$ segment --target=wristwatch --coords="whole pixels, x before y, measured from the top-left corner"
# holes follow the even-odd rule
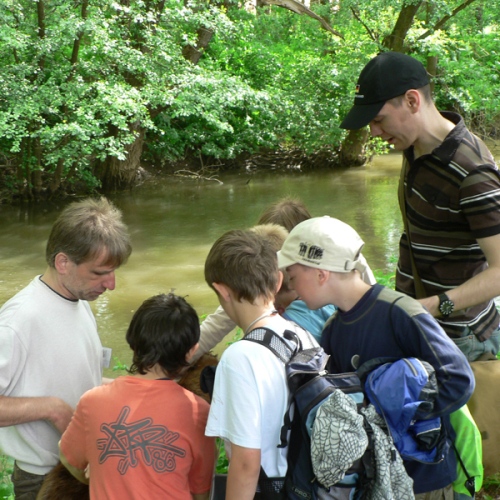
[[[438,296],[440,302],[439,307],[439,311],[441,312],[442,316],[447,317],[453,312],[454,308],[454,302],[451,300],[449,298],[445,293],[443,293]]]

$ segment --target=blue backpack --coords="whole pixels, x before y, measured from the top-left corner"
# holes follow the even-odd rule
[[[267,500],[304,500],[361,498],[364,483],[373,479],[375,473],[373,451],[371,440],[371,427],[363,420],[366,433],[368,437],[368,445],[361,457],[353,457],[352,463],[345,472],[344,478],[328,490],[320,484],[314,473],[311,458],[311,430],[318,408],[336,391],[341,391],[351,397],[359,410],[363,406],[364,394],[357,373],[329,374],[325,368],[329,357],[321,347],[303,349],[299,338],[294,332],[287,330],[282,337],[268,328],[258,328],[246,335],[243,340],[255,342],[271,350],[285,365],[287,380],[291,395],[291,403],[284,417],[284,423],[281,430],[281,442],[278,447],[288,447],[287,461],[288,465],[286,478],[268,478],[261,467],[259,480],[260,498]]]

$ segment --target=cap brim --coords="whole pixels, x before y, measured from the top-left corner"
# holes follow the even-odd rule
[[[374,104],[356,105],[353,106],[340,125],[340,128],[351,130],[355,130],[360,129],[368,125],[377,115],[384,105],[386,101]]]
[[[285,255],[284,255],[282,250],[281,250],[277,252],[278,262],[278,267],[280,270],[284,270],[288,267],[297,263],[297,261]]]

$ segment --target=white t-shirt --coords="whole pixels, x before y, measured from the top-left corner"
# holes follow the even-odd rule
[[[280,435],[284,415],[289,403],[289,396],[284,363],[266,347],[253,342],[239,341],[228,347],[222,356],[217,368],[213,396],[205,435],[220,437],[242,447],[261,450],[261,464],[268,477],[284,477],[287,470],[287,448],[276,448],[280,442]],[[281,335],[286,328],[297,333],[306,347],[317,344],[311,335],[293,323],[276,315],[266,326]]]
[[[37,277],[29,285],[4,304],[0,311],[0,395],[12,397],[39,397],[52,396],[59,397],[74,408],[83,393],[101,383],[103,356],[102,347],[97,331],[96,321],[87,301],[66,299],[52,290]],[[34,474],[47,474],[59,461],[58,442],[62,436],[54,426],[44,419],[22,424],[0,428],[0,448],[4,454],[14,457],[20,468]]]

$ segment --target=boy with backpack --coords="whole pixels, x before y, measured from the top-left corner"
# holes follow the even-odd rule
[[[227,481],[226,500],[240,500],[281,498],[287,466],[287,448],[278,448],[284,415],[288,406],[289,392],[283,363],[271,350],[255,342],[242,340],[230,345],[222,356],[217,369],[211,407],[205,435],[224,438],[230,462]],[[205,279],[217,294],[222,307],[229,317],[248,335],[258,335],[273,332],[279,337],[278,348],[294,347],[297,340],[303,348],[317,347],[317,343],[309,333],[279,315],[273,306],[274,297],[281,283],[281,274],[278,269],[276,253],[271,243],[254,232],[235,230],[225,234],[217,240],[210,251],[205,264]]]
[[[451,441],[455,436],[449,420],[449,414],[457,410],[467,402],[474,388],[474,379],[466,359],[430,314],[414,299],[379,285],[368,286],[360,277],[366,266],[359,258],[364,243],[354,229],[339,220],[328,217],[321,217],[302,222],[293,229],[278,255],[279,267],[289,274],[289,286],[295,290],[309,308],[316,309],[328,304],[335,304],[339,309],[325,325],[322,338],[322,346],[330,357],[329,370],[333,373],[353,372],[367,362],[378,358],[395,361],[399,359],[413,357],[429,363],[435,370],[438,392],[432,411],[417,410],[415,418],[420,419],[441,418],[447,441]],[[425,464],[417,461],[405,460],[405,466],[409,476],[413,479],[416,498],[434,499],[453,498],[451,483],[455,480],[457,467],[453,449],[451,445],[441,463]]]
[[[303,202],[298,199],[287,197],[279,200],[266,208],[257,222],[257,226],[266,226],[270,224],[281,226],[288,232],[299,223],[312,217]],[[327,318],[325,313],[329,309],[333,311],[333,306],[328,306],[323,310],[310,315],[311,311],[298,301],[291,305],[290,301],[296,298],[289,292],[290,298],[286,297],[286,280],[276,299],[275,306],[281,314],[288,305],[290,305],[286,319],[294,321],[303,326],[317,338],[322,332],[317,330],[322,327]],[[235,327],[235,323],[229,319],[220,306],[214,313],[208,315],[201,325],[200,346],[192,361],[194,363],[205,353],[211,350],[229,334]],[[368,283],[374,284],[376,280],[368,265],[362,278]],[[300,320],[309,321],[309,328],[303,325]],[[275,239],[280,248],[284,240],[280,242]]]
[[[94,388],[83,395],[72,419],[60,442],[60,460],[76,478],[88,484],[84,470],[90,465],[90,499],[142,499],[207,500],[211,485],[215,456],[215,440],[204,435],[209,409],[208,403],[179,385],[173,380],[182,368],[187,366],[198,346],[200,331],[198,313],[183,298],[170,293],[147,298],[134,315],[125,337],[134,354],[130,372],[136,375],[119,377],[112,383]]]

